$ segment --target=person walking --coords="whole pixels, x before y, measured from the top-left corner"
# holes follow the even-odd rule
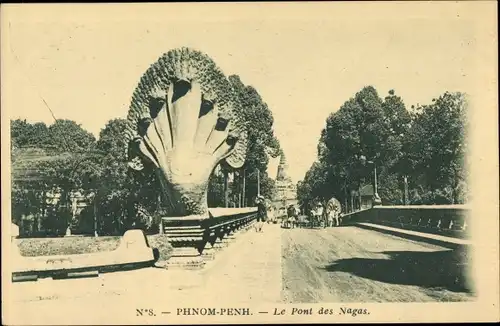
[[[275,223],[276,219],[276,216],[274,212],[274,209],[271,202],[267,201],[266,202],[267,216],[267,220],[266,218],[268,224],[271,223]]]
[[[257,210],[258,208],[257,215],[257,220],[255,226],[256,233],[257,232],[262,232],[263,226],[267,218],[267,210],[265,198],[263,196],[259,195],[256,200]]]
[[[323,219],[324,213],[324,211],[323,206],[321,202],[318,202],[314,213],[315,217],[314,216],[315,223],[317,223],[319,228],[320,226],[321,228],[321,222],[323,221],[324,228],[326,226]],[[314,223],[313,226],[314,228]]]
[[[296,209],[293,205],[289,205],[288,209],[287,210],[287,223],[286,223],[289,228],[294,228],[295,226],[297,214]]]
[[[329,227],[338,226],[340,225],[340,221],[341,205],[339,201],[334,197],[333,197],[327,202],[326,209],[327,223]]]

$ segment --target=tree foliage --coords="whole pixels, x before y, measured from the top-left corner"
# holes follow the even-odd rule
[[[232,197],[238,197],[238,193],[242,193],[243,183],[243,174],[245,177],[245,192],[246,202],[250,204],[253,203],[257,195],[258,189],[257,170],[260,171],[260,193],[270,199],[274,196],[275,189],[274,180],[267,175],[267,168],[269,161],[269,157],[277,157],[281,151],[279,143],[274,134],[273,127],[274,120],[272,113],[269,108],[255,88],[251,86],[245,85],[237,75],[233,75],[228,77],[233,89],[236,99],[239,103],[238,118],[248,126],[247,131],[247,152],[244,166],[239,169],[232,169],[226,165],[222,165],[222,169],[235,174],[231,189]],[[213,189],[222,186],[212,183],[210,187]],[[222,178],[220,182],[224,182]]]
[[[318,161],[314,163],[298,186],[298,196],[302,204],[332,196],[346,200],[358,191],[362,185],[372,183],[374,179],[374,171],[376,166],[378,179],[378,192],[384,204],[402,204],[404,177],[409,181],[411,203],[420,204],[464,203],[467,192],[465,158],[467,146],[465,137],[467,102],[464,94],[447,92],[428,105],[420,106],[412,113],[406,109],[403,99],[395,94],[394,89],[382,100],[373,86],[367,86],[357,93],[326,119],[326,127],[322,130],[318,146]]]
[[[129,168],[127,162],[127,143],[125,137],[129,123],[124,119],[111,119],[101,131],[96,146],[100,163],[97,170],[99,174],[92,187],[95,192],[95,198],[98,209],[98,214],[104,231],[110,233],[119,233],[131,227],[150,228],[158,224],[158,216],[161,205],[159,197],[160,192],[156,177],[152,169],[145,169],[141,171],[134,171]]]
[[[405,148],[407,155],[406,163],[410,166],[413,183],[417,183],[420,189],[420,193],[426,193],[421,202],[432,202],[434,197],[445,197],[439,200],[451,203],[465,203],[467,195],[467,168],[465,159],[467,154],[468,145],[465,135],[467,128],[467,99],[464,93],[451,93],[447,92],[434,100],[432,104],[417,107],[413,119],[410,131],[406,137]]]
[[[48,128],[45,123],[40,122],[38,123],[31,124],[24,120],[16,119],[18,120],[11,120],[10,126],[11,130],[11,144],[13,148],[26,147],[43,147],[47,146],[50,142],[49,132]]]
[[[16,119],[18,120],[11,120],[11,137],[12,147],[17,148],[29,147],[40,148],[50,148],[62,152],[69,152],[74,153],[86,150],[96,142],[95,137],[75,122],[70,120],[59,119],[49,126],[42,122],[38,122],[32,124],[24,120]]]
[[[147,228],[153,225],[151,214],[138,214],[138,212],[154,212],[158,207],[154,175],[130,175],[125,156],[126,151],[125,134],[127,123],[125,119],[115,119],[108,122],[102,130],[98,141],[89,133],[74,122],[66,120],[58,121],[48,127],[41,123],[32,124],[19,120],[11,121],[12,151],[12,164],[15,170],[17,166],[22,166],[21,170],[30,172],[27,179],[14,177],[12,188],[12,200],[13,218],[17,223],[22,216],[32,216],[36,221],[43,216],[44,228],[55,234],[65,233],[68,224],[77,229],[82,225],[87,232],[94,230],[94,219],[97,219],[98,232],[106,234],[118,234],[130,226]],[[90,199],[79,221],[73,221],[70,207],[71,197],[75,191]],[[58,194],[60,198],[56,205],[46,205],[46,193]],[[140,201],[145,207],[136,205]],[[67,143],[63,139],[70,139]]]

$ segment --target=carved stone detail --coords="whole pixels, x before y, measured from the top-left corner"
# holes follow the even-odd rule
[[[208,216],[207,197],[208,179],[215,168],[222,160],[234,168],[241,167],[244,162],[247,141],[244,123],[239,118],[241,109],[235,100],[230,83],[211,59],[197,51],[184,48],[173,50],[164,55],[145,72],[134,93],[128,117],[129,125],[128,134],[130,167],[139,170],[147,165],[153,168],[157,174],[168,209],[169,216],[176,217],[197,215]]]

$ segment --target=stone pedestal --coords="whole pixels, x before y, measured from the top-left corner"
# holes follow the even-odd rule
[[[234,238],[232,238],[224,237],[221,242],[223,243],[225,247],[229,247],[232,242],[233,239],[234,241]]]
[[[207,243],[202,253],[202,257],[204,260],[205,261],[210,261],[215,259],[215,257],[217,250],[209,243]]]
[[[216,251],[220,251],[223,250],[228,246],[228,242],[226,241],[224,241],[218,238],[214,244],[213,247]]]
[[[243,225],[238,225],[237,229],[234,232],[235,235],[239,235],[240,234],[244,231],[244,229]]]
[[[205,229],[203,225],[205,218],[198,216],[193,217],[171,218],[163,218],[164,234],[167,235],[168,242],[172,245],[173,249],[172,256],[166,261],[157,266],[169,269],[202,269],[205,263],[202,253],[203,253],[207,240],[205,234]]]
[[[225,235],[222,241],[223,242],[228,244],[228,245],[235,241],[236,239],[236,234],[233,232],[229,231],[229,233]]]
[[[182,269],[191,270],[202,269],[205,264],[205,260],[203,255],[199,253],[198,249],[192,248],[174,248],[172,255],[168,260],[156,264],[157,267],[161,267],[167,269]]]

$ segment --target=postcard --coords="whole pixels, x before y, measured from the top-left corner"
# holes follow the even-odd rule
[[[7,4],[1,6],[2,218],[2,316],[4,325],[215,324],[457,322],[499,321],[499,216],[497,3],[492,1],[308,2],[283,2],[115,4]]]

